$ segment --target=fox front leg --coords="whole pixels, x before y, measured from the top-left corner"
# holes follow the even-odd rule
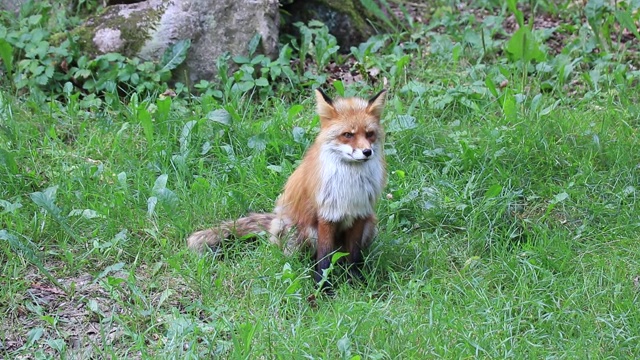
[[[314,279],[319,287],[320,286],[322,291],[330,293],[332,290],[332,285],[327,281],[322,282],[324,278],[323,274],[331,265],[331,255],[336,249],[336,244],[335,240],[337,227],[335,223],[323,220],[320,220],[318,224],[318,236],[316,250],[316,268],[314,274]]]
[[[352,227],[345,231],[345,246],[346,250],[349,254],[347,258],[349,268],[348,271],[350,278],[360,281],[365,281],[361,271],[364,261],[362,252],[363,250],[363,246],[367,245],[369,241],[364,241],[363,236],[369,236],[367,229],[371,227],[369,218],[355,220]]]

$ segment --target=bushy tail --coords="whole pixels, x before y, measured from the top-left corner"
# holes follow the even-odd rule
[[[223,241],[232,238],[240,238],[252,234],[259,234],[263,232],[269,232],[272,220],[276,217],[274,213],[252,213],[245,217],[232,221],[224,222],[215,227],[208,229],[195,232],[187,238],[188,247],[193,250],[200,252],[204,251],[207,247],[215,250]]]

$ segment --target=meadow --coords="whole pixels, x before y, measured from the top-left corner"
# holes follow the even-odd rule
[[[431,6],[407,4],[388,17],[388,30],[356,48],[337,50],[334,39],[321,24],[302,25],[302,35],[272,60],[253,53],[248,58],[227,58],[239,68],[234,74],[189,88],[181,83],[169,86],[150,64],[113,55],[90,61],[59,45],[48,44],[44,51],[72,59],[68,76],[36,52],[22,34],[44,33],[41,39],[73,21],[42,17],[56,6],[3,23],[0,50],[4,64],[0,100],[0,359],[90,358],[193,359],[201,358],[364,359],[496,358],[629,359],[640,357],[640,143],[640,63],[637,2],[483,2],[468,5],[436,0]],[[313,88],[320,86],[331,96],[369,96],[386,86],[389,90],[384,116],[389,181],[378,207],[379,233],[367,256],[363,284],[338,283],[334,298],[318,294],[311,276],[314,263],[305,255],[287,257],[266,239],[231,242],[214,254],[196,255],[187,249],[185,239],[191,232],[254,211],[271,211],[275,198],[317,133]],[[223,74],[227,63],[218,61]]]

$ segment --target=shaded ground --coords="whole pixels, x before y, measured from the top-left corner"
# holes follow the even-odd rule
[[[546,30],[546,36],[543,42],[546,47],[548,55],[554,56],[560,54],[566,46],[581,36],[578,32],[583,24],[589,24],[584,14],[583,4],[572,5],[564,12],[551,13],[538,11],[531,20],[531,8],[520,3],[524,19],[524,24],[529,25],[533,21],[532,30]],[[460,21],[461,29],[468,25],[474,28],[480,29],[485,19],[490,16],[499,16],[499,10],[491,10],[475,7],[472,2],[459,2],[455,8],[435,8],[433,4],[425,2],[404,2],[402,9],[396,2],[389,2],[395,18],[401,21],[408,15],[413,19],[414,23],[424,24],[428,26],[442,17],[442,12],[449,12],[455,19],[468,19]],[[358,67],[357,61],[351,56],[342,65],[334,63],[330,64],[325,70],[329,75],[331,80],[341,80],[347,84],[365,80],[371,83],[376,83],[379,72],[374,68],[373,73]],[[623,47],[626,52],[622,61],[629,61],[632,69],[637,69],[640,62],[640,43],[633,33],[615,23],[610,33],[610,39],[613,49],[618,45]],[[515,16],[506,12],[502,21],[493,35],[493,39],[501,43],[509,39],[514,32],[518,30],[519,26]],[[438,34],[453,33],[443,25],[438,25],[432,30]],[[410,29],[410,25],[405,22],[398,27]],[[494,50],[500,56],[503,51],[501,46]],[[600,53],[600,49],[596,46],[591,52]],[[464,22],[470,19],[474,19],[470,25]],[[428,43],[429,39],[421,39]],[[581,14],[578,18],[575,14]]]
[[[109,348],[130,347],[122,338],[125,334],[122,327],[114,317],[133,316],[127,304],[143,294],[155,293],[146,289],[150,283],[147,271],[144,266],[136,271],[135,279],[131,279],[128,272],[115,271],[107,276],[84,274],[79,276],[56,279],[66,289],[68,293],[52,285],[39,274],[34,266],[25,277],[29,287],[15,303],[21,304],[8,312],[8,316],[0,324],[0,359],[5,359],[4,354],[13,352],[28,344],[29,336],[35,336],[36,340],[49,339],[48,346],[41,345],[40,349],[49,356],[58,356],[59,352],[53,347],[65,348],[64,353],[80,359],[94,358]],[[161,283],[170,284],[173,291],[167,292],[158,291],[156,297],[146,299],[148,308],[153,311],[166,300],[168,306],[182,307],[176,302],[190,293],[188,289],[176,283],[180,279],[164,279]],[[129,354],[129,358],[137,358],[136,354]]]
[[[49,284],[35,271],[25,276],[30,288],[23,294],[22,305],[13,310],[10,315],[0,326],[0,333],[5,334],[3,351],[11,352],[18,349],[27,343],[27,339],[23,337],[24,333],[17,333],[14,329],[42,329],[42,338],[56,338],[50,334],[52,326],[66,341],[65,348],[83,358],[91,357],[93,347],[101,347],[106,343],[113,343],[121,334],[116,325],[101,321],[101,319],[107,319],[114,313],[119,313],[123,310],[91,275],[87,274],[76,277],[57,279],[60,283],[68,289],[75,288],[75,292],[69,295],[60,289]],[[40,314],[55,314],[55,318],[49,318],[43,319]],[[45,353],[52,355],[56,353],[50,348],[45,348]],[[125,274],[120,273],[113,276],[124,278]]]

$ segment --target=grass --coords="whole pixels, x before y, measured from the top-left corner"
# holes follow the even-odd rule
[[[462,40],[455,21],[449,18],[442,35],[416,24],[413,37],[429,39],[405,50],[393,44],[412,45],[405,35],[395,34],[368,66],[377,66],[392,84],[385,113],[389,183],[378,208],[379,235],[367,258],[366,284],[338,286],[335,298],[307,299],[315,290],[310,276],[313,263],[303,256],[288,257],[265,241],[230,244],[215,255],[197,256],[187,251],[184,240],[190,232],[251,211],[270,211],[279,191],[317,132],[312,91],[298,87],[257,101],[248,94],[230,96],[225,103],[209,96],[168,98],[106,95],[100,104],[89,104],[76,95],[57,99],[0,90],[0,138],[17,165],[0,165],[0,287],[0,358],[372,358],[636,358],[640,352],[640,264],[638,187],[640,174],[638,73],[631,70],[623,55],[600,56],[573,49],[544,61],[553,71],[537,71],[521,61],[510,62],[498,52],[489,57]],[[558,78],[563,56],[582,59],[566,80]],[[347,95],[371,95],[375,88],[363,83],[346,87]],[[455,60],[447,52],[447,41],[469,45]],[[413,60],[399,70],[393,67],[405,53]]]

